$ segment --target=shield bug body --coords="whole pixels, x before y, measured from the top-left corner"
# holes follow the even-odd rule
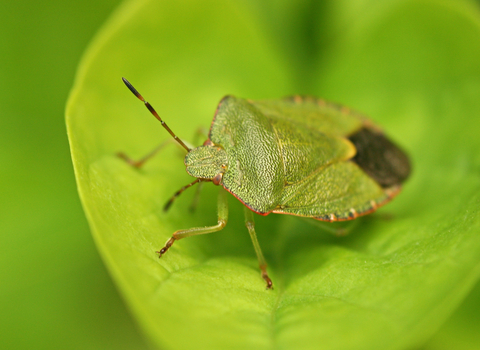
[[[166,210],[176,197],[187,188],[199,182],[211,182],[222,187],[219,194],[217,225],[176,231],[161,250],[157,252],[161,257],[176,240],[190,236],[218,231],[226,226],[228,214],[225,191],[229,192],[245,205],[246,225],[252,239],[262,274],[268,288],[273,286],[267,274],[266,263],[256,237],[252,212],[262,215],[273,213],[300,216],[328,222],[350,220],[372,212],[392,199],[400,191],[402,182],[408,177],[411,168],[406,154],[390,141],[369,119],[347,108],[317,98],[296,96],[284,99],[254,101],[228,96],[224,97],[218,106],[210,128],[208,138],[202,146],[190,149],[175,135],[150,105],[127,80],[123,79],[128,88],[140,99],[169,132],[188,152],[185,157],[186,171],[197,180],[179,190],[166,205]],[[139,167],[152,153],[141,161],[136,163],[123,156],[130,163]]]

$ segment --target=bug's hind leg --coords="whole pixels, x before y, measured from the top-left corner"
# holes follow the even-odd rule
[[[266,286],[267,289],[273,289],[273,284],[267,273],[267,264],[260,247],[256,234],[254,226],[255,226],[253,216],[253,212],[246,207],[244,207],[245,217],[245,223],[250,235],[256,253],[260,268],[262,277],[265,281],[267,285]]]
[[[334,235],[334,236],[341,237],[348,235],[358,225],[359,221],[355,220],[342,222],[334,222],[336,223],[314,220],[309,218],[305,218],[306,221],[315,226],[320,228],[321,230]]]
[[[218,221],[217,225],[204,227],[199,227],[176,231],[161,250],[157,251],[160,258],[170,248],[175,241],[186,237],[204,234],[210,233],[222,230],[226,226],[228,219],[228,211],[227,192],[222,186],[219,191],[218,202]]]

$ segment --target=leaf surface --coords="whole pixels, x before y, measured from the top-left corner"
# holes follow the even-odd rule
[[[404,349],[419,345],[431,336],[471,289],[480,274],[480,160],[478,131],[480,127],[480,25],[475,10],[462,2],[434,1],[394,1],[388,6],[362,1],[327,2],[323,8],[306,1],[271,3],[271,12],[252,2],[191,1],[177,2],[158,1],[128,2],[115,14],[90,47],[81,64],[67,108],[67,125],[80,195],[99,251],[137,320],[158,347],[168,349],[278,349]],[[193,180],[184,172],[183,154],[176,146],[167,146],[139,171],[129,166],[115,155],[120,150],[137,159],[170,136],[121,83],[122,75],[131,81],[180,138],[193,142],[196,129],[209,126],[218,102],[226,93],[253,99],[275,98],[296,93],[317,95],[348,105],[371,115],[411,156],[415,170],[401,195],[378,213],[360,220],[347,237],[331,237],[304,219],[281,215],[257,216],[256,228],[276,289],[266,292],[242,216],[241,203],[230,197],[230,222],[223,231],[177,242],[161,260],[154,254],[175,230],[216,224],[216,188],[207,184],[195,214],[187,210],[195,191],[185,192],[166,214],[161,208],[175,191]],[[331,27],[317,23],[327,17]]]

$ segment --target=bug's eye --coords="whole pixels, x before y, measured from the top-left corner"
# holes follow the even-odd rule
[[[219,173],[214,177],[213,177],[212,181],[215,185],[219,185],[221,182],[223,177],[223,173]]]
[[[214,143],[209,139],[208,139],[202,144],[205,146],[214,146]]]

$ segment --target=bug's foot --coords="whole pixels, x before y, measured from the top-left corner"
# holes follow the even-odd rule
[[[135,161],[128,157],[125,153],[121,152],[119,152],[118,151],[117,156],[125,161],[132,166],[138,169],[142,166],[144,162],[143,160],[137,161]]]
[[[273,289],[273,285],[272,281],[269,277],[267,273],[267,272],[262,270],[262,278],[265,280],[266,284],[266,289]]]
[[[171,247],[175,240],[174,236],[173,238],[172,236],[166,243],[164,247],[160,250],[155,252],[158,254],[160,259],[164,253],[165,254],[170,247]]]

